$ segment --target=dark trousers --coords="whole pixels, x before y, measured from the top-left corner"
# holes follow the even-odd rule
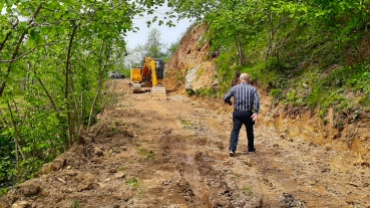
[[[236,151],[238,143],[239,135],[240,130],[242,126],[242,124],[244,124],[246,128],[248,141],[248,149],[249,151],[253,151],[255,150],[254,145],[254,137],[253,126],[255,122],[253,121],[251,117],[253,113],[248,111],[234,111],[233,114],[233,128],[231,134],[230,145],[229,150],[234,151]]]

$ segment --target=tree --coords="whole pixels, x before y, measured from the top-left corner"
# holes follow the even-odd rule
[[[263,29],[262,24],[266,18],[261,11],[263,8],[263,1],[253,0],[227,1],[229,0],[213,1],[198,0],[196,1],[185,0],[179,1],[169,0],[169,5],[174,8],[173,12],[180,13],[179,18],[187,17],[188,18],[194,18],[200,21],[204,21],[209,27],[209,33],[211,36],[213,48],[219,48],[224,46],[234,45],[237,49],[238,63],[242,66],[246,64],[245,51],[246,42],[255,37],[255,34]]]
[[[154,28],[149,32],[147,42],[145,45],[146,50],[147,48],[147,53],[146,55],[151,57],[158,58],[162,57],[165,55],[162,51],[166,48],[166,44],[162,43],[161,40],[161,33],[158,29]]]
[[[132,55],[126,60],[130,60],[131,64],[129,65],[133,65],[136,63],[141,63],[144,57],[148,57],[159,58],[165,57],[167,55],[163,52],[166,48],[166,44],[161,42],[161,33],[159,29],[153,28],[148,34],[147,38],[147,42],[143,45],[138,45],[132,50],[128,52]]]
[[[0,12],[4,8],[7,12],[0,16],[0,24],[2,31],[0,35],[0,111],[1,119],[0,126],[1,132],[0,143],[6,142],[12,145],[12,149],[7,146],[1,149],[1,154],[8,154],[11,162],[0,161],[0,180],[15,181],[20,181],[31,177],[42,165],[70,147],[79,135],[80,126],[91,125],[93,118],[102,106],[101,91],[105,72],[114,65],[116,58],[125,53],[126,47],[123,37],[126,32],[139,29],[133,27],[132,18],[136,15],[146,12],[153,13],[153,7],[163,5],[163,0],[135,1],[123,1],[119,0],[103,1],[93,1],[89,0],[79,1],[71,0],[46,2],[42,0],[24,1],[13,1],[0,1]]]

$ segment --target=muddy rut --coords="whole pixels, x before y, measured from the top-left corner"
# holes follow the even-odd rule
[[[303,140],[291,138],[271,125],[264,124],[263,119],[256,124],[256,153],[247,153],[246,132],[241,132],[237,157],[228,157],[228,145],[231,126],[231,109],[219,100],[206,100],[194,99],[170,93],[167,100],[151,99],[149,94],[131,94],[127,87],[127,80],[117,80],[110,83],[118,102],[101,113],[92,133],[83,135],[71,150],[44,167],[37,177],[20,185],[6,196],[1,198],[0,207],[69,207],[196,207],[370,207],[369,193],[370,179],[369,162],[357,163],[354,156],[347,152],[336,152],[333,148],[316,146]],[[260,116],[268,116],[265,103]]]

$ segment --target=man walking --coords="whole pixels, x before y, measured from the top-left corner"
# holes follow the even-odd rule
[[[233,87],[231,89],[224,98],[224,102],[232,106],[232,102],[230,101],[231,97],[234,97],[234,101],[233,124],[233,129],[232,129],[230,142],[229,151],[230,156],[236,156],[236,151],[238,143],[240,129],[244,123],[247,132],[248,144],[248,148],[249,152],[255,152],[256,150],[254,146],[254,137],[253,126],[258,117],[258,114],[260,106],[260,102],[259,95],[255,87],[248,84],[249,79],[249,75],[243,72],[240,76],[240,84]]]

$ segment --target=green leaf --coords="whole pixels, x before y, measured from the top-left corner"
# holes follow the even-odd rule
[[[2,12],[3,7],[4,9],[4,4],[5,4],[4,0],[0,0],[0,12]]]

